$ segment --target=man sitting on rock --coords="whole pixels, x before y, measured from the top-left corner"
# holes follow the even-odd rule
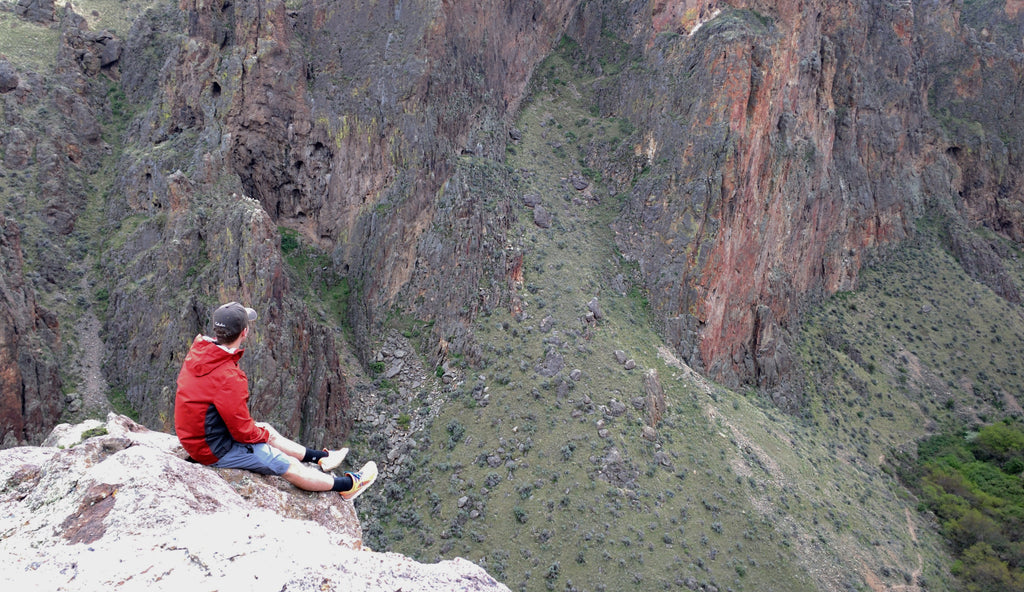
[[[175,404],[175,430],[180,442],[191,458],[202,464],[216,467],[245,469],[259,473],[282,476],[295,486],[308,491],[338,491],[345,500],[352,500],[373,483],[378,474],[374,461],[367,462],[357,473],[348,472],[339,478],[329,472],[340,465],[348,450],[313,450],[284,437],[268,424],[254,421],[248,409],[249,391],[247,377],[237,363],[244,351],[240,347],[248,335],[248,323],[257,319],[256,311],[232,301],[216,309],[212,317],[215,337],[196,335],[178,377]],[[317,462],[319,470],[302,463]]]

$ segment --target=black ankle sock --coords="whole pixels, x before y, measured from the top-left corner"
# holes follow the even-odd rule
[[[307,448],[302,462],[317,462],[322,458],[328,456],[328,452],[323,450],[316,450]]]
[[[346,474],[340,477],[334,476],[334,486],[332,487],[332,491],[343,492],[351,490],[353,485],[353,481],[350,475],[346,473]]]

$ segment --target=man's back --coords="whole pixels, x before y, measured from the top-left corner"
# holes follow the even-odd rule
[[[248,379],[237,363],[245,350],[239,349],[230,351],[216,344],[211,338],[199,335],[195,339],[178,375],[175,405],[175,430],[182,445],[192,458],[203,464],[212,464],[225,454],[234,442],[249,443],[266,442],[270,436],[267,430],[256,426],[248,410]]]

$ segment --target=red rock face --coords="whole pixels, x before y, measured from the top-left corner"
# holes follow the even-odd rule
[[[641,183],[619,227],[622,250],[639,259],[650,281],[652,305],[664,315],[667,335],[690,360],[727,384],[751,383],[777,388],[792,363],[787,342],[801,305],[811,299],[854,287],[865,256],[874,248],[906,237],[926,190],[949,194],[948,186],[923,187],[927,169],[943,156],[920,138],[926,116],[923,75],[911,43],[914,21],[911,6],[877,9],[878,14],[841,3],[690,2],[656,2],[652,36],[684,14],[718,16],[675,31],[697,30],[690,40],[647,42],[647,59],[679,70],[657,94],[649,111],[636,113],[648,128],[646,144],[637,148],[652,163],[668,160],[675,179],[669,184]],[[680,133],[663,114],[667,107],[687,122]]]
[[[913,233],[912,222],[929,207],[964,214],[964,228],[983,224],[1019,242],[1024,236],[1016,144],[1024,131],[1009,106],[1021,99],[1022,68],[1012,56],[1021,22],[986,13],[960,13],[951,2],[916,11],[913,3],[867,6],[841,2],[678,1],[653,2],[644,60],[665,70],[638,81],[637,86],[654,88],[653,97],[636,97],[623,90],[620,107],[644,125],[644,138],[637,148],[659,180],[640,179],[618,227],[621,249],[639,261],[648,281],[652,305],[665,320],[666,334],[688,360],[728,384],[750,383],[782,391],[791,363],[788,341],[802,305],[838,291],[853,289],[866,256]],[[969,273],[1015,303],[1020,295],[984,242],[953,230],[950,247]],[[1017,20],[1017,3],[1006,3],[1006,16]],[[994,50],[1002,41],[1010,50]]]
[[[60,381],[55,360],[37,355],[45,349],[52,351],[57,350],[58,342],[56,319],[36,304],[34,297],[22,274],[23,264],[20,232],[16,222],[0,216],[0,320],[0,448],[24,444],[37,444],[51,430],[59,415],[61,402]]]

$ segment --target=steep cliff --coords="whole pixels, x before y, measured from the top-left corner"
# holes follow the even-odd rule
[[[1019,291],[1001,262],[1003,254],[971,230],[980,224],[1018,240],[1018,126],[1015,105],[1020,12],[1014,3],[975,3],[962,14],[956,2],[846,3],[663,0],[656,2],[450,2],[449,3],[188,2],[120,15],[121,31],[102,28],[115,20],[97,9],[83,16],[37,3],[6,15],[53,41],[56,69],[40,69],[28,51],[3,68],[5,169],[12,171],[4,210],[30,233],[29,264],[41,272],[30,281],[44,308],[73,324],[86,308],[104,318],[107,378],[149,425],[168,427],[172,380],[190,337],[206,329],[208,311],[224,299],[244,299],[260,309],[263,318],[247,355],[255,412],[314,444],[346,435],[353,422],[343,360],[349,353],[368,365],[386,322],[401,319],[426,326],[415,345],[436,364],[452,352],[471,366],[481,360],[470,323],[481,312],[518,306],[515,290],[525,246],[508,232],[516,218],[516,171],[503,166],[513,123],[536,66],[564,34],[578,42],[581,64],[596,74],[591,112],[628,123],[626,141],[581,153],[579,165],[601,176],[625,202],[615,223],[619,249],[635,262],[664,337],[687,361],[727,385],[756,384],[789,409],[802,404],[790,341],[804,307],[836,291],[853,289],[864,262],[914,233],[914,222],[926,215],[942,217],[949,248],[972,274],[1015,302]],[[280,244],[286,230],[315,256],[296,269]],[[12,418],[22,398],[14,382],[4,397]],[[55,341],[30,358],[70,355]],[[57,380],[46,380],[45,401],[59,401]],[[94,266],[83,253],[103,253]]]
[[[929,111],[941,125],[945,141],[941,146],[954,166],[953,186],[956,198],[945,208],[956,208],[958,223],[950,225],[946,243],[971,276],[985,283],[1010,302],[1020,303],[1020,286],[1015,283],[1003,261],[1008,259],[1008,254],[998,241],[985,238],[972,230],[984,227],[1019,244],[1023,237],[1024,210],[1020,198],[1022,182],[1020,165],[1024,140],[1024,127],[1017,106],[1022,97],[1021,35],[1024,31],[1024,15],[1018,2],[979,2],[964,6],[961,14],[950,11],[921,11],[918,25],[922,33],[922,59],[926,66],[929,80],[928,97]]]
[[[60,384],[55,353],[60,334],[55,316],[37,303],[34,293],[21,273],[24,266],[20,243],[21,234],[15,222],[7,218],[0,218],[0,259],[4,272],[0,274],[0,293],[3,305],[0,309],[0,405],[1,446],[8,447],[26,441],[38,441],[62,408]]]
[[[314,442],[346,435],[351,422],[338,351],[338,325],[352,327],[352,351],[367,364],[382,321],[395,312],[435,324],[423,347],[443,351],[445,342],[472,353],[468,322],[477,310],[507,302],[508,257],[503,238],[509,219],[506,171],[493,164],[504,148],[504,117],[516,106],[533,66],[558,34],[571,3],[507,3],[423,6],[400,3],[304,3],[293,10],[283,2],[184,4],[140,19],[127,40],[122,69],[126,96],[135,104],[150,105],[131,126],[108,216],[120,223],[120,245],[113,246],[108,329],[120,338],[111,342],[110,373],[145,420],[167,426],[167,379],[180,359],[182,336],[203,330],[206,311],[219,299],[240,298],[267,310],[251,354],[255,410]],[[312,272],[343,278],[352,291],[342,317],[318,314],[287,274],[275,226],[296,230],[300,241],[326,254],[326,267]],[[153,63],[154,47],[165,51],[165,62]],[[158,314],[138,315],[156,301]],[[471,48],[488,46],[482,56]]]
[[[934,145],[938,139],[923,101],[927,81],[915,54],[914,5],[781,2],[768,4],[755,2],[711,3],[703,15],[681,3],[668,2],[638,34],[645,42],[641,62],[658,66],[621,74],[604,109],[625,112],[643,132],[636,150],[645,158],[618,227],[622,250],[639,261],[668,339],[690,362],[727,384],[752,383],[778,391],[780,404],[793,405],[786,392],[793,364],[788,342],[803,303],[856,285],[858,271],[874,249],[907,237],[930,195],[948,199],[952,167]],[[691,18],[658,18],[673,10]]]
[[[111,64],[96,57],[103,52],[109,36],[91,35],[81,28],[85,20],[71,12],[56,19],[52,3],[26,3],[17,10],[18,18],[3,12],[5,26],[14,20],[16,28],[5,31],[6,43],[24,42],[25,54],[0,56],[0,111],[4,127],[0,130],[0,195],[2,236],[0,251],[0,318],[0,355],[4,360],[4,378],[0,392],[0,443],[6,446],[39,441],[49,432],[67,403],[64,390],[69,388],[69,352],[77,311],[80,281],[87,272],[89,226],[80,224],[83,216],[88,217],[89,179],[99,168],[108,145],[101,138],[97,112],[101,112],[106,83],[83,74],[84,62],[98,74]],[[42,72],[32,68],[37,59],[48,65]]]
[[[7,589],[92,590],[115,588],[135,590],[227,589],[317,591],[336,590],[508,590],[475,565],[460,559],[427,566],[395,554],[376,553],[364,548],[355,507],[335,494],[301,492],[277,477],[266,477],[238,470],[215,470],[187,462],[174,436],[148,430],[125,417],[111,414],[105,422],[92,421],[74,426],[63,424],[39,447],[10,448],[0,453],[0,503],[4,536],[1,542],[6,563],[0,580]]]

